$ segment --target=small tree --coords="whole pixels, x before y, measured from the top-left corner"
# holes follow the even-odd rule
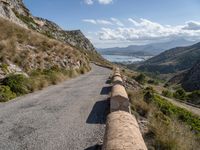
[[[172,98],[173,96],[172,92],[171,92],[168,90],[163,90],[162,93],[163,96],[167,97]]]
[[[16,97],[16,94],[10,90],[10,87],[6,86],[2,86],[4,85],[0,86],[0,102],[5,102]]]
[[[144,101],[147,103],[151,103],[153,101],[154,97],[154,89],[152,87],[148,87],[145,89],[144,96]]]
[[[199,104],[200,102],[200,90],[196,91],[194,91],[190,94],[189,94],[187,98],[189,102],[196,104]]]
[[[3,83],[3,85],[10,87],[10,90],[15,93],[19,96],[20,95],[27,94],[29,92],[28,87],[28,77],[27,79],[24,75],[20,74],[12,74],[10,75],[4,79],[2,83]]]
[[[187,96],[185,90],[181,88],[177,90],[175,90],[177,91],[173,94],[174,98],[182,100],[186,100]]]
[[[135,79],[138,83],[143,84],[146,82],[146,76],[142,73],[135,78]]]

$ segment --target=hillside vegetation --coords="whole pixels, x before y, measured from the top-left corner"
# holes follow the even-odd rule
[[[0,101],[6,101],[17,96],[25,94],[42,88],[46,86],[51,84],[55,84],[66,79],[86,72],[90,70],[89,61],[87,54],[81,52],[68,44],[64,44],[60,42],[30,30],[28,30],[8,21],[1,18],[0,23],[1,24],[0,29],[1,36],[0,37],[0,76],[1,80],[0,93]]]
[[[138,68],[139,70],[148,72],[164,74],[175,73],[189,69],[200,59],[200,43],[198,43],[191,46],[185,47],[179,47],[171,49],[160,54],[146,61],[140,65],[139,66]]]
[[[200,78],[200,61],[199,61],[188,71],[186,72],[188,73],[184,74],[183,80],[182,78],[181,83],[184,89],[188,91],[200,90],[200,82],[199,84]]]
[[[129,96],[130,98],[132,111],[139,121],[142,133],[148,148],[149,149],[175,150],[177,149],[186,150],[198,149],[199,145],[200,129],[200,122],[199,117],[184,109],[178,107],[157,95],[152,87],[148,87],[143,90],[128,90]]]

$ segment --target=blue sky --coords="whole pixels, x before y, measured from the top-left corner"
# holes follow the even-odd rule
[[[200,36],[200,0],[56,0],[24,0],[24,2],[34,16],[42,17],[54,21],[63,28],[67,30],[77,29],[81,29],[84,33],[93,43],[97,47],[125,46],[131,44],[143,44],[148,43],[181,37],[192,40],[198,40]]]

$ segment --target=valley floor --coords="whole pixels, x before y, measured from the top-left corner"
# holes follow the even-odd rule
[[[105,128],[105,121],[108,108],[108,103],[107,99],[110,88],[106,81],[111,72],[110,70],[93,65],[92,67],[92,71],[86,74],[58,85],[49,87],[45,89],[8,102],[0,104],[0,150],[7,150],[25,149],[34,150],[78,150],[89,149],[97,144],[102,142]]]

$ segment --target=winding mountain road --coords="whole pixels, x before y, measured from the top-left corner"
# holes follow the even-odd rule
[[[67,81],[61,84],[49,87],[41,91],[35,92],[5,103],[0,103],[0,150],[85,150],[93,150],[97,144],[101,143],[104,135],[106,114],[108,109],[108,101],[107,99],[110,88],[106,81],[111,71],[107,69],[93,65],[92,66],[92,71],[86,74]]]

